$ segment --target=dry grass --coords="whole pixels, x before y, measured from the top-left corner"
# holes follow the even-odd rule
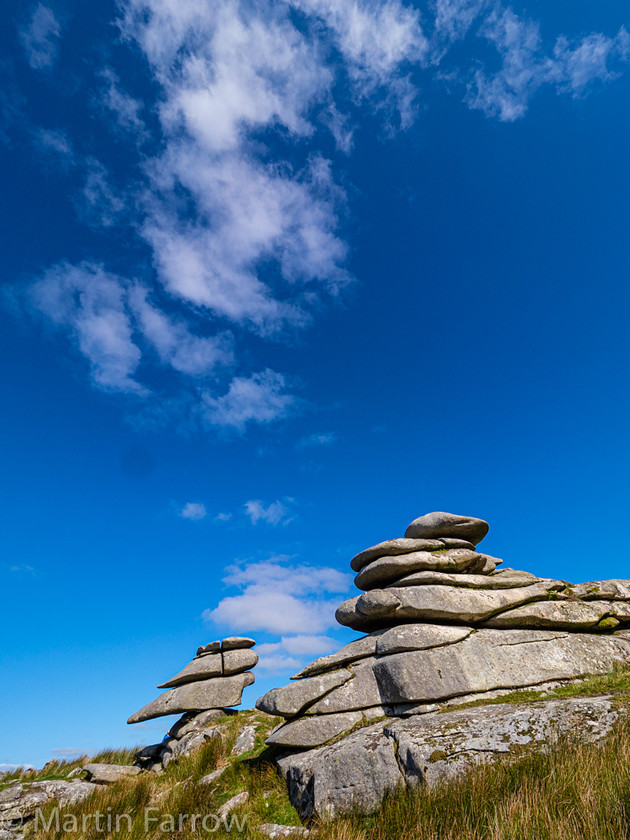
[[[255,713],[235,715],[220,722],[229,728],[227,740],[213,739],[192,755],[172,762],[163,774],[145,774],[102,787],[80,804],[59,809],[59,827],[55,819],[47,828],[54,806],[43,809],[36,836],[45,840],[66,840],[70,837],[85,840],[100,840],[110,837],[138,840],[142,838],[203,838],[226,835],[226,825],[221,825],[214,831],[203,830],[199,819],[194,831],[191,827],[190,815],[216,814],[219,808],[234,795],[245,790],[249,791],[249,802],[232,812],[237,818],[231,833],[243,838],[262,837],[253,827],[264,822],[299,825],[297,814],[288,799],[284,782],[276,771],[272,751],[264,748],[264,737],[276,721]],[[239,727],[256,723],[258,730],[255,749],[237,759],[229,757]],[[98,757],[111,763],[130,763],[127,751],[122,751],[117,755],[109,750]],[[225,764],[228,768],[212,786],[198,784],[201,778]],[[176,831],[170,831],[169,815],[174,815]],[[237,826],[246,815],[244,831],[239,832]],[[189,815],[183,820],[181,832],[178,827],[179,815]],[[102,815],[98,823],[94,817],[97,812]],[[215,826],[217,822],[209,821],[209,827]],[[71,829],[64,832],[64,824]]]
[[[480,766],[460,780],[431,790],[419,789],[388,796],[378,813],[312,823],[316,840],[630,840],[630,721],[619,723],[613,735],[600,745],[586,745],[563,740],[546,754],[525,754],[516,761]],[[93,821],[77,833],[58,831],[54,825],[36,834],[43,840],[122,838],[129,840],[144,838],[203,838],[226,835],[225,825],[212,833],[184,822],[182,830],[163,832],[156,822],[146,832],[145,809],[155,808],[151,815],[214,814],[230,797],[247,789],[250,801],[233,812],[240,818],[246,815],[247,821],[242,833],[233,826],[232,835],[262,839],[255,826],[267,822],[299,826],[297,814],[289,802],[283,780],[276,771],[273,751],[264,747],[264,738],[275,721],[255,713],[241,713],[224,721],[230,731],[226,743],[214,738],[201,751],[172,763],[162,775],[144,774],[98,790],[84,802],[61,811],[60,819],[73,814],[80,826],[82,817],[92,814],[131,814],[131,827],[123,820],[110,831],[97,828]],[[618,693],[619,702],[628,702],[630,671],[590,680],[560,692],[578,694]],[[259,728],[255,750],[235,760],[229,755],[239,727],[252,722]],[[49,768],[43,778],[64,778],[76,765],[63,763]],[[198,780],[224,764],[228,767],[212,787],[200,785]],[[129,753],[107,751],[98,758],[111,762],[130,763]]]

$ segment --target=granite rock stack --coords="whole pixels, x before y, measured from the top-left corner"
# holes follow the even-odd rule
[[[258,655],[251,649],[255,644],[255,640],[245,637],[229,637],[198,648],[196,656],[181,671],[157,687],[167,690],[128,719],[129,725],[159,717],[178,713],[205,712],[212,710],[222,711],[240,704],[244,688],[254,683],[255,678],[251,671],[258,661]]]
[[[327,803],[313,804],[314,775],[320,757],[323,767],[337,761],[341,775],[368,762],[361,775],[374,774],[380,795],[386,791],[388,775],[400,782],[401,764],[394,730],[396,725],[426,729],[435,713],[469,701],[491,699],[513,690],[534,687],[543,690],[591,675],[611,672],[617,664],[630,664],[630,580],[609,580],[575,585],[500,566],[502,561],[476,549],[488,531],[488,524],[482,520],[437,511],[413,520],[402,538],[388,540],[359,553],[351,562],[357,588],[364,592],[341,604],[336,613],[339,623],[365,634],[334,654],[317,659],[294,676],[290,685],[268,691],[257,703],[259,710],[286,718],[266,742],[287,750],[279,762],[287,777],[297,808],[342,812],[353,799],[342,777],[337,791],[329,773],[325,778]],[[345,764],[339,757],[340,751],[369,736],[372,740],[363,752],[351,751]],[[380,748],[390,755],[391,765],[377,765]],[[422,765],[422,756],[414,756],[409,765]],[[304,807],[304,796],[312,802]]]

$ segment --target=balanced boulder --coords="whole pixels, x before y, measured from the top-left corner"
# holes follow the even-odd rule
[[[487,535],[489,528],[488,524],[485,520],[443,512],[432,512],[415,519],[407,528],[405,532],[405,538],[434,538],[453,537],[467,540],[475,545]]]
[[[157,687],[169,689],[129,718],[128,723],[132,724],[170,714],[185,712],[198,712],[208,710],[223,710],[240,704],[243,690],[254,682],[254,676],[250,670],[258,663],[258,655],[250,649],[256,643],[253,639],[242,637],[232,637],[219,641],[215,641],[198,648],[196,657],[173,677]]]

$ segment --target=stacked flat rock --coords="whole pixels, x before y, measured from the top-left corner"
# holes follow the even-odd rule
[[[258,663],[258,655],[251,649],[255,644],[255,640],[245,637],[229,637],[198,648],[196,656],[181,671],[157,687],[167,690],[128,719],[129,724],[141,722],[162,716],[185,712],[198,712],[210,710],[223,710],[240,704],[244,688],[254,683],[255,677],[250,670]]]
[[[258,709],[287,719],[270,736],[267,743],[298,750],[318,747],[371,720],[431,713],[449,705],[496,696],[514,689],[553,684],[611,671],[617,663],[630,664],[630,581],[614,580],[574,585],[515,570],[498,568],[503,561],[476,550],[489,529],[484,520],[435,511],[412,521],[402,538],[392,539],[362,551],[351,562],[361,594],[343,603],[337,610],[337,620],[343,625],[366,633],[334,654],[316,660],[294,676],[292,684],[269,691],[257,703]]]

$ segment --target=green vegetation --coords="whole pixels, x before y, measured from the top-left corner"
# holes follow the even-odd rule
[[[316,821],[310,827],[316,840],[576,840],[630,840],[630,720],[620,722],[611,736],[601,745],[588,745],[565,739],[545,754],[524,752],[518,759],[478,767],[459,780],[428,790],[401,791],[388,797],[377,814]],[[265,748],[263,739],[277,720],[256,712],[242,712],[221,722],[229,728],[226,740],[216,738],[192,755],[172,762],[162,774],[143,774],[97,790],[84,802],[60,809],[60,830],[54,823],[48,828],[39,827],[36,837],[45,840],[120,838],[126,840],[170,838],[197,840],[228,835],[224,826],[211,833],[184,821],[182,829],[165,832],[156,820],[146,832],[145,820],[146,808],[158,821],[165,815],[215,814],[228,799],[246,790],[250,799],[232,812],[238,819],[248,817],[242,833],[233,826],[231,836],[262,839],[255,826],[268,822],[300,826],[297,813],[289,801],[283,779],[275,769],[273,749]],[[630,695],[630,668],[558,688],[545,698],[615,694],[623,704]],[[257,726],[256,748],[240,758],[229,757],[238,729],[247,723]],[[53,764],[24,781],[66,777],[80,762]],[[484,703],[519,702],[542,699],[541,691],[521,691]],[[131,763],[131,752],[106,751],[95,758],[110,763]],[[114,815],[111,831],[98,828],[89,817],[97,812]],[[81,826],[83,817],[88,817],[86,825],[77,833],[63,833],[64,820],[72,815]],[[227,768],[212,785],[199,785],[201,778],[222,766]],[[131,821],[120,820],[116,831],[115,815],[131,814]],[[52,805],[43,810],[45,820],[53,813]],[[2,779],[3,787],[20,775]]]
[[[160,827],[163,815],[174,815],[213,814],[232,797],[244,791],[249,792],[249,801],[232,812],[237,818],[247,815],[245,830],[241,834],[234,829],[232,833],[239,837],[263,837],[253,829],[258,823],[273,822],[288,825],[300,825],[300,821],[288,798],[284,781],[277,771],[273,761],[274,751],[265,747],[264,740],[270,729],[280,721],[258,713],[242,713],[218,721],[228,728],[226,740],[214,738],[192,755],[173,761],[162,774],[144,774],[99,788],[83,802],[59,809],[59,830],[55,820],[47,827],[54,809],[53,805],[44,807],[36,836],[48,840],[67,840],[72,837],[82,840],[96,840],[110,837],[135,839],[225,836],[225,829],[209,833],[198,825],[193,832],[185,819],[181,831],[162,831]],[[229,758],[238,731],[244,724],[254,724],[257,730],[255,748],[238,758]],[[107,763],[131,764],[134,751],[116,751],[108,750],[91,760]],[[221,766],[227,768],[213,784],[201,785],[198,781]],[[65,778],[78,763],[60,765],[57,773],[45,778]],[[64,822],[68,826],[79,825],[79,833],[63,832]],[[92,817],[97,811],[103,816],[99,828]],[[116,831],[116,815],[131,814],[131,826],[126,818],[119,818]],[[151,819],[148,834],[145,825],[145,817],[148,812]],[[45,777],[38,773],[26,781],[37,781]],[[107,815],[111,815],[112,831],[107,831]]]
[[[447,713],[455,710],[487,705],[530,702],[549,699],[560,699],[581,696],[615,695],[621,703],[630,696],[630,669],[619,667],[609,674],[587,677],[581,680],[571,682],[551,690],[545,691],[535,689],[514,691],[491,699],[480,699],[470,702],[443,707],[439,713]]]

